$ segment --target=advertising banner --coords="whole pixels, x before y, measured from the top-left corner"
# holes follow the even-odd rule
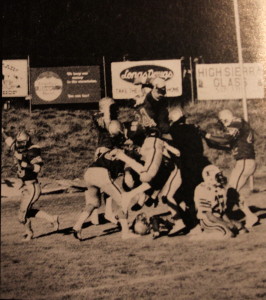
[[[32,104],[50,104],[79,103],[96,102],[101,98],[100,77],[100,66],[71,66],[69,67],[39,68],[31,68],[31,82]]]
[[[10,97],[26,97],[28,94],[28,66],[27,59],[23,60],[17,59],[19,60],[2,60],[2,96],[3,98]]]
[[[196,67],[197,92],[198,100],[221,100],[240,99],[242,98],[241,79],[241,70],[239,64],[234,63],[232,64],[197,64]],[[243,67],[246,92],[246,96],[248,99],[259,98],[264,98],[263,73],[263,66],[259,63],[245,63]]]
[[[137,97],[141,92],[141,86],[134,84],[135,80],[140,77],[146,79],[148,82],[151,78],[162,77],[166,82],[166,97],[174,97],[182,95],[182,85],[181,64],[181,60],[165,60],[143,61],[135,61],[115,62],[111,63],[112,85],[112,93],[114,99],[128,99]]]

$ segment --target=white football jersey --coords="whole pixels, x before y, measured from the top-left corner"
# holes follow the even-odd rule
[[[209,185],[204,182],[203,182],[197,186],[195,190],[194,197],[195,204],[197,211],[197,215],[198,219],[203,219],[206,212],[211,212],[218,217],[222,215],[225,210],[226,204],[226,190],[223,188],[217,187],[210,185]]]

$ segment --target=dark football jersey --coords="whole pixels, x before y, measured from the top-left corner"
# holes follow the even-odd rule
[[[125,163],[119,160],[112,160],[110,156],[110,154],[111,150],[109,151],[108,151],[102,155],[94,162],[89,166],[92,167],[99,167],[104,168],[108,170],[112,179],[115,179],[120,175],[124,173],[124,169]]]
[[[219,148],[220,146],[224,147],[227,146],[231,151],[233,155],[236,160],[245,159],[255,159],[254,140],[254,133],[249,124],[244,120],[240,118],[234,118],[232,122],[229,126],[225,128],[225,134],[222,136],[215,136],[211,135],[210,137],[206,138],[206,141],[210,147]]]
[[[38,175],[38,173],[34,172],[34,166],[35,164],[41,166],[43,165],[43,161],[41,157],[41,151],[39,147],[35,145],[32,145],[29,149],[22,153],[18,153],[15,148],[15,144],[13,147],[14,151],[14,155],[15,161],[16,164],[18,169],[17,174],[20,179],[24,181],[32,180],[36,180]],[[21,166],[22,162],[27,163],[27,167],[26,168]]]
[[[232,146],[232,153],[234,157],[236,160],[243,159],[254,159],[255,157],[254,142],[254,133],[249,124],[244,120],[236,117],[227,129],[227,132],[229,136],[233,137]]]
[[[141,117],[143,127],[157,127],[163,135],[164,134],[169,132],[168,110],[167,111],[168,102],[166,98],[161,99],[157,101],[152,96],[151,92],[146,95],[146,97],[144,103],[138,107],[138,111]]]

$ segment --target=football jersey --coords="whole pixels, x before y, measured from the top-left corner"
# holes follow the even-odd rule
[[[232,139],[231,146],[232,144],[232,153],[234,157],[236,160],[243,159],[254,159],[255,157],[254,142],[254,133],[249,124],[244,120],[240,118],[235,118],[232,122],[228,128],[227,126],[227,133]]]
[[[98,132],[98,136],[97,147],[103,147],[110,148],[112,147],[112,143],[111,138],[109,133],[105,127],[103,120],[103,118],[100,113],[96,113],[93,117],[94,125]]]
[[[161,99],[157,101],[152,96],[151,92],[146,95],[146,97],[144,103],[140,106],[138,107],[138,111],[141,117],[141,121],[143,126],[146,127],[157,127],[163,135],[164,134],[169,132],[168,110],[167,111],[168,102],[166,98]]]
[[[9,137],[6,142],[14,153],[14,157],[15,163],[17,167],[17,175],[22,181],[35,180],[37,179],[38,173],[39,172],[34,172],[34,165],[38,165],[41,166],[43,165],[43,161],[41,157],[41,151],[38,145],[31,145],[27,150],[22,153],[19,153],[16,148],[15,141],[11,142],[13,140]],[[26,168],[21,166],[22,163],[27,163],[27,167]]]
[[[234,118],[232,122],[229,126],[225,128],[225,136],[214,136],[212,135],[206,139],[207,144],[211,147],[222,149],[218,147],[227,145],[227,149],[231,151],[233,155],[236,160],[245,159],[255,159],[254,140],[254,133],[249,124],[244,120],[240,118]]]
[[[112,157],[111,159],[110,154],[111,150],[110,150],[101,155],[97,160],[90,165],[90,167],[99,167],[104,168],[108,170],[110,175],[112,179],[116,179],[119,175],[124,173],[124,169],[125,163],[119,160],[112,160]]]
[[[207,185],[204,181],[197,186],[195,190],[194,197],[195,204],[197,211],[197,215],[198,219],[203,219],[206,212],[210,212],[214,214],[214,215],[218,217],[222,216],[225,210],[226,202],[226,190],[223,188]]]

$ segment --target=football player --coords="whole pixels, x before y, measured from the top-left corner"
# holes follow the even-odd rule
[[[15,139],[8,136],[2,128],[2,134],[5,140],[5,142],[13,152],[15,161],[17,168],[17,175],[22,184],[20,189],[21,193],[20,205],[18,217],[20,223],[24,225],[25,233],[23,237],[23,241],[30,241],[33,237],[33,232],[31,224],[31,218],[43,218],[52,225],[56,232],[59,228],[59,217],[56,215],[51,215],[42,210],[33,208],[33,206],[39,198],[41,194],[41,188],[38,179],[38,175],[43,165],[43,161],[41,155],[41,151],[38,145],[32,145],[31,138],[25,130],[18,133]]]
[[[146,235],[151,233],[153,239],[157,239],[159,237],[163,234],[167,233],[169,237],[169,234],[175,225],[172,218],[170,217],[169,219],[169,214],[163,215],[154,215],[149,218],[148,218],[147,214],[143,212],[139,214],[138,214],[134,220],[132,224],[132,226],[134,233],[141,235],[141,236]]]
[[[203,144],[201,135],[198,127],[193,124],[187,124],[186,119],[181,108],[178,106],[174,106],[169,109],[169,117],[170,127],[169,131],[171,136],[169,143],[180,151],[180,156],[177,162],[181,172],[182,184],[175,195],[176,202],[178,207],[177,212],[185,224],[188,230],[192,230],[198,223],[196,215],[194,200],[194,191],[196,187],[202,180],[202,169],[210,163],[203,153]]]
[[[116,141],[117,140],[113,137],[119,134],[110,134],[109,127],[113,120],[116,120],[117,116],[117,111],[118,107],[113,99],[108,97],[106,97],[99,100],[99,111],[93,115],[94,124],[98,132],[98,139],[97,146],[94,157],[94,160],[96,160],[104,153],[111,149],[115,146]],[[105,218],[111,222],[116,223],[117,222],[112,212],[112,201],[110,197],[106,198],[105,214]],[[98,209],[95,209],[90,217],[93,224],[99,224]],[[116,126],[112,125],[110,126],[114,128]]]
[[[224,187],[227,182],[226,176],[225,178],[219,168],[213,165],[208,165],[203,169],[202,176],[204,181],[197,186],[195,190],[194,200],[197,212],[197,217],[200,222],[201,230],[211,238],[227,238],[234,237],[238,231],[244,229],[239,223],[239,228],[236,227],[236,223],[232,223],[225,214],[226,210],[226,191]]]
[[[145,97],[144,102],[136,107],[140,115],[142,120],[142,124],[146,127],[155,127],[159,130],[162,135],[168,134],[169,130],[168,113],[167,106],[168,108],[168,102],[166,96],[165,98],[166,92],[166,85],[165,81],[161,78],[158,77],[151,80],[152,89]]]
[[[176,204],[173,197],[176,191],[179,187],[181,183],[181,179],[180,172],[169,156],[163,156],[165,142],[159,138],[152,136],[146,138],[140,150],[141,159],[144,164],[141,163],[125,154],[122,150],[118,149],[114,150],[113,153],[117,159],[124,162],[139,174],[139,179],[142,184],[130,191],[123,194],[123,202],[126,207],[128,207],[132,199],[138,195],[145,192],[149,194],[152,198],[154,194],[160,199],[165,203],[167,203],[174,219],[176,214],[175,208]],[[183,222],[178,219],[174,227],[169,234],[173,234],[184,228]],[[151,202],[156,202],[155,197]]]
[[[115,181],[118,177],[124,173],[124,163],[120,161],[114,160],[113,152],[109,148],[109,150],[101,154],[96,161],[95,160],[86,171],[84,177],[87,186],[87,190],[85,193],[85,197],[86,205],[79,217],[73,228],[74,237],[82,241],[81,232],[83,224],[88,217],[90,217],[94,210],[100,207],[101,202],[100,197],[100,192],[105,193],[111,199],[115,201],[118,207],[117,216],[122,228],[122,239],[137,237],[129,231],[127,217],[127,209],[124,209],[122,198],[122,189]],[[118,124],[118,122],[114,120],[110,122],[109,128],[110,136],[116,140],[115,145],[118,146],[124,143],[123,136],[121,132],[121,128]]]
[[[246,228],[250,228],[258,222],[258,217],[253,213],[252,213],[243,197],[240,201],[240,192],[246,183],[249,177],[253,175],[256,168],[254,144],[254,132],[248,123],[244,120],[233,115],[232,111],[226,109],[219,112],[218,117],[224,127],[225,133],[223,136],[214,136],[209,133],[203,132],[203,135],[208,145],[208,146],[219,149],[231,150],[232,154],[236,161],[236,163],[231,173],[229,181],[229,186],[227,194],[227,209],[229,214],[232,210],[234,205],[237,204],[246,216]]]

